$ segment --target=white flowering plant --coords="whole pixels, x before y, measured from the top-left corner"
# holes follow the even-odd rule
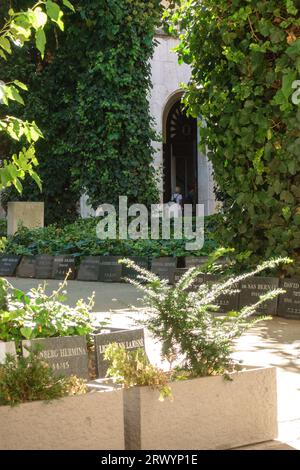
[[[156,275],[136,265],[130,260],[124,259],[119,262],[137,271],[138,275],[136,279],[126,280],[144,293],[144,303],[147,308],[145,319],[141,321],[162,345],[162,356],[171,362],[178,363],[177,370],[183,372],[183,376],[193,376],[226,375],[236,369],[238,365],[232,358],[234,342],[238,338],[253,325],[267,318],[263,316],[254,316],[258,308],[266,301],[274,298],[285,291],[280,289],[272,290],[261,296],[255,304],[224,314],[220,314],[217,299],[222,295],[232,295],[236,293],[240,282],[255,275],[283,264],[292,262],[289,258],[279,258],[265,262],[257,267],[254,271],[236,276],[229,276],[216,283],[206,283],[196,286],[195,282],[203,270],[203,266],[189,269],[174,286],[170,286],[166,280],[162,280]]]

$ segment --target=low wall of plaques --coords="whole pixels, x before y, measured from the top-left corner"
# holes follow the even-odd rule
[[[48,255],[26,256],[3,254],[0,258],[0,276],[45,279],[64,279],[69,271],[69,280],[77,279],[81,281],[110,282],[123,282],[130,278],[136,278],[136,272],[118,263],[122,256],[87,256],[80,259],[70,255],[64,255],[52,256]],[[253,277],[245,280],[235,287],[239,292],[232,295],[221,295],[217,302],[220,308],[220,313],[238,309],[257,302],[259,296],[271,290],[282,288],[286,292],[272,300],[266,302],[258,309],[257,314],[274,315],[294,319],[300,319],[300,278]],[[128,257],[142,268],[150,269],[163,279],[167,280],[171,283],[176,282],[185,271],[190,267],[202,265],[207,261],[207,257],[189,257],[179,260],[175,257],[167,257],[155,258],[150,261],[145,257]],[[221,277],[211,274],[200,274],[195,283],[195,287],[205,282],[217,282]],[[178,268],[178,264],[187,268]]]

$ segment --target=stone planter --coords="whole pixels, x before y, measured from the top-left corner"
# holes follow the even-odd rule
[[[166,400],[161,403],[158,399],[158,392],[148,387],[136,387],[124,391],[125,449],[130,450],[142,449],[181,450],[228,449],[255,443],[271,440],[277,437],[277,405],[276,382],[276,368],[250,368],[244,371],[232,374],[233,381],[226,380],[220,376],[208,377],[172,383],[171,385],[174,401]]]
[[[50,402],[43,402],[39,401],[22,404],[16,407],[0,406],[0,450],[113,450],[124,449],[123,400],[122,390],[105,392],[93,392],[83,395],[64,398]]]
[[[13,341],[6,342],[2,341],[0,341],[0,364],[3,364],[5,361],[6,354],[16,355],[16,351],[15,342]]]

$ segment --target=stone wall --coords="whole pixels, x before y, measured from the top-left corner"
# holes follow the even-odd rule
[[[156,37],[157,45],[152,62],[152,81],[153,87],[150,99],[150,109],[155,121],[155,127],[164,142],[166,134],[166,121],[168,113],[171,107],[182,95],[182,83],[188,83],[190,76],[190,67],[185,64],[179,65],[176,53],[173,50],[178,43],[176,39],[165,35],[162,31],[158,31]],[[206,156],[198,152],[198,190],[199,198],[198,202],[205,205],[205,214],[208,215],[215,212],[215,200],[213,190],[214,184],[212,174],[212,167]],[[159,190],[162,198],[163,189],[162,178],[163,152],[163,142],[153,144],[156,150],[155,160],[154,164],[160,176]]]

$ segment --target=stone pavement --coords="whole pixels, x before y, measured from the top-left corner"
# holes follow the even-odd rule
[[[300,450],[300,321],[275,318],[256,325],[237,342],[235,357],[249,365],[273,365],[277,367],[278,375],[278,408],[279,430],[278,441],[271,442],[247,447],[245,450],[290,450],[295,449]],[[113,325],[124,327],[133,326],[142,313],[141,293],[129,285],[92,282],[68,281],[68,304],[73,305],[78,298],[85,298],[95,292],[95,310],[98,316],[108,317],[106,313],[110,312]],[[160,348],[146,333],[146,343],[147,353],[151,361],[158,364],[160,360]],[[26,291],[30,288],[38,285],[39,281],[30,279],[8,278],[13,285]],[[47,281],[49,292],[57,288],[59,281]]]
[[[76,281],[68,281],[67,291],[68,293],[68,303],[73,306],[77,300],[82,298],[85,299],[90,296],[95,292],[95,305],[94,310],[97,312],[101,312],[127,308],[134,304],[136,307],[142,306],[142,302],[137,299],[142,296],[130,285],[123,283],[118,284],[110,283]],[[47,286],[47,292],[49,293],[56,289],[61,281],[53,280],[46,280],[46,281],[34,279],[12,278],[7,277],[6,279],[14,286],[23,290],[26,291],[33,287],[35,287],[46,282]]]

